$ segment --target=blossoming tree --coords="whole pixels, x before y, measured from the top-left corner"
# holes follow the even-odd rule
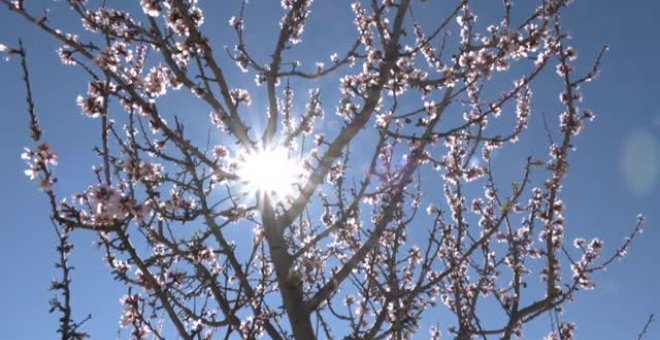
[[[545,314],[555,315],[578,291],[595,288],[592,275],[623,255],[642,224],[641,216],[629,237],[605,257],[600,239],[566,241],[561,191],[576,136],[595,114],[581,107],[581,88],[596,77],[603,52],[594,57],[593,68],[578,71],[574,66],[577,55],[561,25],[561,14],[570,0],[539,0],[536,7],[515,8],[510,0],[498,4],[499,18],[484,23],[470,0],[448,2],[405,0],[357,0],[351,6],[356,33],[323,62],[291,56],[305,46],[304,28],[314,25],[312,0],[282,0],[279,31],[269,54],[263,55],[248,39],[250,17],[246,14],[247,1],[219,5],[238,9],[226,18],[207,17],[197,0],[149,0],[120,5],[110,1],[66,0],[71,11],[83,21],[80,34],[60,31],[47,15],[36,14],[24,0],[0,0],[10,10],[61,42],[60,61],[79,68],[89,76],[88,91],[76,99],[84,116],[101,124],[90,186],[73,193],[57,185],[57,154],[44,138],[32,97],[27,52],[22,46],[2,46],[3,53],[21,58],[34,146],[25,150],[26,174],[38,184],[50,202],[50,214],[60,236],[60,263],[63,279],[53,285],[64,297],[53,302],[53,309],[63,313],[59,330],[65,339],[85,336],[71,316],[67,235],[73,232],[94,233],[116,280],[127,287],[120,323],[136,338],[259,338],[410,338],[417,332],[438,340],[442,330],[457,339],[521,337],[525,325]],[[563,110],[549,113],[540,131],[528,127],[528,120],[539,111],[532,106],[532,89],[545,72],[552,75]],[[509,162],[501,176],[494,151],[527,139],[545,140],[549,152],[519,156],[521,162]],[[168,98],[185,99],[209,112],[208,133],[189,129],[192,113],[174,115],[165,103]],[[234,46],[224,51],[205,29],[204,21],[227,21],[235,34]],[[571,339],[576,325],[558,321],[550,326],[548,339]],[[318,90],[319,78],[336,84],[336,94]],[[236,85],[242,76],[257,84],[247,89]],[[442,15],[424,16],[424,11],[440,8]],[[294,93],[303,94],[306,104],[300,105]]]

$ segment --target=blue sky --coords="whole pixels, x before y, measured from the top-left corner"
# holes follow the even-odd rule
[[[572,155],[571,169],[562,194],[566,204],[569,235],[601,236],[609,248],[617,245],[633,226],[637,214],[641,212],[648,218],[644,233],[637,239],[625,261],[618,261],[604,273],[597,275],[598,288],[594,291],[579,294],[575,302],[566,306],[568,310],[564,318],[578,323],[578,339],[634,339],[651,311],[660,314],[660,246],[660,140],[660,69],[658,65],[660,26],[656,19],[660,11],[660,2],[641,0],[622,1],[614,0],[589,1],[577,0],[565,13],[565,29],[571,32],[580,57],[580,67],[587,68],[604,43],[611,47],[604,60],[599,78],[584,89],[586,104],[596,112],[598,118],[575,140],[578,148]],[[0,258],[3,270],[0,276],[0,306],[4,310],[0,319],[0,339],[53,339],[57,319],[47,313],[50,280],[59,274],[55,269],[55,235],[48,220],[46,200],[23,173],[25,166],[20,157],[23,147],[30,145],[23,90],[17,61],[0,62],[0,110],[3,122],[0,126],[0,159],[3,165],[0,186],[3,190],[0,228],[3,234]],[[98,131],[98,121],[82,118],[74,99],[87,88],[83,76],[78,70],[61,65],[54,51],[58,46],[54,41],[2,8],[0,12],[0,42],[11,46],[21,36],[29,51],[34,90],[45,136],[60,154],[59,176],[63,193],[83,189],[90,183],[91,145]],[[92,235],[80,233],[72,236],[76,246],[72,259],[74,266],[74,309],[79,319],[91,312],[93,318],[84,329],[101,339],[116,337],[120,309],[118,299],[125,290],[114,283],[101,261],[102,252],[94,248]],[[310,31],[305,32],[304,39],[318,41],[321,37],[333,43],[319,43],[319,48],[296,53],[318,54],[318,59],[332,51],[342,52],[348,43],[341,45],[341,36],[352,29],[350,17],[340,20],[338,14],[348,11],[348,2],[317,0],[312,10]],[[264,24],[259,18],[279,6],[275,1],[253,0],[248,8],[248,38],[258,51],[261,44],[265,53],[271,50],[273,23]],[[227,18],[236,12],[238,5],[231,1],[230,12],[214,4],[207,12],[205,28],[221,26],[225,29]],[[62,23],[62,28],[74,28],[79,23],[67,16],[63,2],[53,2],[54,22]],[[556,91],[543,92],[542,83],[535,93],[541,103],[556,99]],[[660,338],[660,324],[654,324],[646,339]],[[253,82],[237,74],[229,74],[239,82]],[[316,24],[327,29],[311,29]],[[203,7],[212,1],[200,1]],[[330,82],[319,86],[335,86]]]

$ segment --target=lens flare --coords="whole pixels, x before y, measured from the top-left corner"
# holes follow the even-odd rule
[[[657,183],[657,179],[659,172],[659,163],[658,156],[659,148],[655,138],[650,132],[640,129],[629,134],[625,141],[623,146],[620,165],[624,180],[630,190],[634,195],[642,197],[647,195],[653,191]]]

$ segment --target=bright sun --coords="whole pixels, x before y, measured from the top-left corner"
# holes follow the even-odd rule
[[[289,155],[286,149],[282,148],[276,148],[267,150],[262,149],[245,155],[243,160],[239,162],[237,175],[247,183],[248,190],[257,193],[274,195],[281,199],[293,193],[293,185],[296,181],[301,173],[300,168]]]

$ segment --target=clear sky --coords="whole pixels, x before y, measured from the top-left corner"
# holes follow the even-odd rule
[[[576,0],[565,13],[565,28],[572,33],[582,67],[589,67],[592,59],[605,43],[611,47],[604,60],[599,79],[585,88],[586,105],[595,111],[597,118],[578,138],[563,196],[566,203],[569,235],[601,236],[610,250],[630,231],[639,212],[647,216],[647,225],[624,261],[618,261],[604,273],[597,275],[598,289],[578,294],[576,301],[568,305],[564,319],[578,323],[577,338],[582,339],[631,339],[636,337],[651,312],[660,315],[660,157],[660,43],[660,2],[649,0]],[[2,237],[0,241],[0,339],[53,339],[57,323],[56,316],[48,314],[48,301],[53,294],[48,289],[51,279],[60,274],[55,269],[55,235],[47,217],[46,199],[23,173],[25,166],[20,157],[23,147],[30,145],[23,86],[17,61],[0,62],[0,147],[2,202],[0,206]],[[62,192],[82,190],[90,183],[91,143],[98,131],[97,121],[84,119],[75,103],[76,96],[86,90],[86,83],[78,70],[61,65],[54,51],[58,46],[53,40],[2,8],[0,12],[0,44],[13,45],[21,36],[29,52],[34,90],[45,136],[59,153],[61,166],[57,168]],[[93,319],[83,328],[96,338],[109,339],[116,337],[120,312],[119,298],[124,291],[122,287],[114,283],[101,260],[103,253],[92,246],[93,236],[80,232],[74,236],[74,311],[79,319],[91,312]],[[317,34],[339,41],[344,31],[353,31],[350,21],[337,23],[335,14],[347,12],[349,2],[317,0],[312,9],[311,22],[321,21],[326,29],[310,29],[303,38],[313,40]],[[255,26],[250,38],[254,45],[265,44],[268,51],[274,43],[259,33],[274,29],[260,24],[260,17],[269,11],[261,5],[274,9],[280,5],[276,1],[252,0],[248,12],[248,31],[251,23]],[[205,27],[226,26],[226,19],[237,11],[237,2],[230,1],[229,13],[215,2],[200,0],[201,6],[214,2],[207,14]],[[66,14],[64,2],[51,2],[55,19],[64,28],[75,28],[79,22]],[[646,339],[660,339],[660,322],[653,325]],[[556,92],[545,94],[537,89],[537,96],[556,100]]]

